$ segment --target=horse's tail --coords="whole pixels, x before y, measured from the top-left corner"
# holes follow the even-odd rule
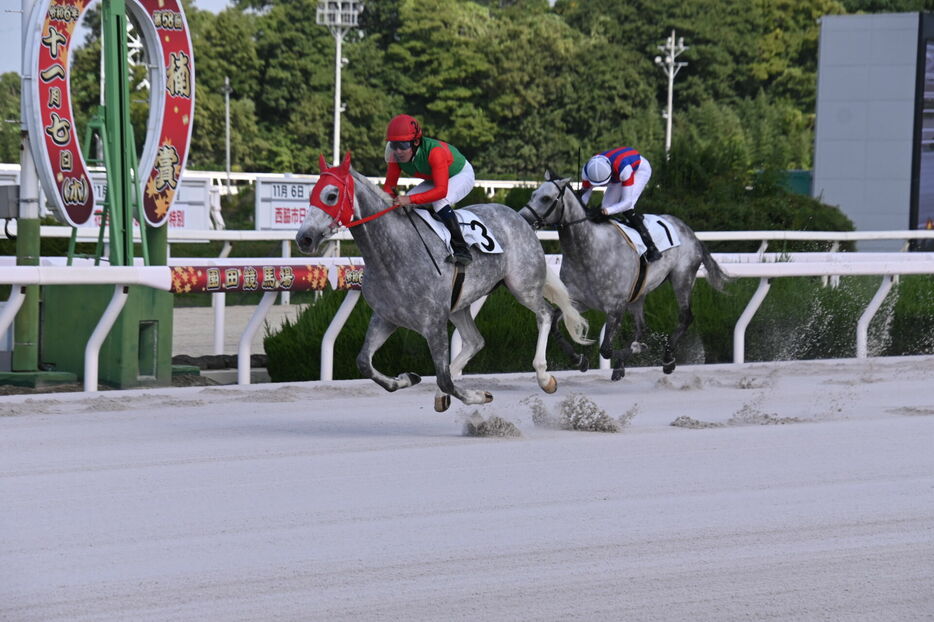
[[[572,340],[579,344],[586,345],[592,344],[593,340],[586,337],[589,326],[587,321],[572,304],[568,290],[558,276],[551,267],[546,267],[546,280],[543,292],[544,297],[550,302],[558,306],[562,312],[563,322]]]
[[[733,279],[725,274],[716,260],[712,256],[704,244],[701,242],[702,256],[702,262],[707,274],[707,280],[717,291],[724,292],[726,285]]]

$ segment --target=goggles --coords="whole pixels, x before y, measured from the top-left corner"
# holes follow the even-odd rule
[[[397,151],[401,151],[408,150],[412,148],[412,141],[390,141],[389,144],[390,149]]]

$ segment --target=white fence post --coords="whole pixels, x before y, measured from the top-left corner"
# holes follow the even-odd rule
[[[879,288],[860,318],[857,325],[856,348],[856,357],[860,359],[865,359],[868,355],[868,329],[871,321],[889,292],[893,284],[893,277],[890,275],[885,275]]]

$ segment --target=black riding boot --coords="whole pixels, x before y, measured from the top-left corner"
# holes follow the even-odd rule
[[[637,213],[633,209],[622,214],[628,224],[635,229],[640,235],[646,247],[645,257],[647,262],[653,262],[659,260],[662,256],[655,245],[645,225],[642,214]]]
[[[450,209],[446,209],[438,213],[442,222],[451,234],[451,245],[453,253],[447,260],[459,265],[466,266],[472,262],[472,257],[468,245],[465,241],[455,213]]]

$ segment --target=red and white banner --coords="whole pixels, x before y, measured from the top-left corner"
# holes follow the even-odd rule
[[[212,293],[242,291],[323,291],[328,283],[329,268],[324,265],[249,265],[245,266],[176,266],[171,268],[172,293]]]
[[[30,138],[37,169],[47,195],[55,200],[60,214],[73,226],[84,224],[90,219],[94,207],[93,184],[80,149],[78,132],[75,124],[70,92],[70,52],[75,29],[88,3],[84,0],[59,0],[53,4],[48,0],[43,0],[35,4],[32,36],[28,38],[26,75],[32,78],[31,88],[27,89],[25,110]]]
[[[128,7],[134,12],[144,31],[144,38],[152,62],[162,61],[163,72],[153,81],[150,120],[150,127],[156,126],[156,131],[148,136],[139,167],[139,173],[142,180],[142,197],[145,217],[148,223],[155,226],[163,225],[178,190],[179,181],[187,159],[194,111],[195,73],[191,39],[181,2],[177,0],[128,0]],[[155,31],[157,45],[152,45],[153,36],[147,37],[145,31],[151,26]]]

